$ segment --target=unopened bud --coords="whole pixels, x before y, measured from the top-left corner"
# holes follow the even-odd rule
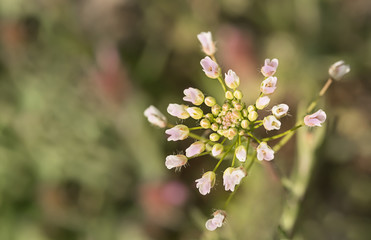
[[[221,144],[215,144],[212,149],[212,154],[213,156],[217,156],[221,154],[223,152],[224,148],[225,147]]]
[[[219,129],[219,125],[217,123],[213,123],[212,125],[211,123],[211,128],[213,131],[217,131]]]
[[[239,111],[241,111],[243,107],[244,106],[240,103],[238,103],[234,105],[235,109]]]
[[[216,103],[216,101],[214,97],[209,96],[207,97],[206,97],[204,101],[207,106],[211,107],[215,105]]]
[[[218,141],[220,139],[220,135],[219,135],[216,133],[212,133],[211,135],[210,133],[209,139],[214,142]]]
[[[232,100],[233,98],[233,93],[230,91],[226,91],[225,94],[225,98],[229,100]]]
[[[219,124],[223,123],[222,122],[222,119],[219,117],[215,119],[215,122]]]
[[[249,105],[247,109],[249,113],[250,112],[255,111],[255,107],[253,105]]]
[[[215,116],[216,116],[220,113],[221,109],[221,107],[217,104],[215,104],[211,109],[212,114]]]
[[[241,123],[241,127],[245,129],[247,129],[249,125],[249,122],[245,119],[246,120],[242,120]]]
[[[239,90],[234,91],[234,94],[233,94],[235,98],[240,100],[241,98],[242,100],[243,95],[241,91]]]
[[[203,118],[200,122],[200,126],[205,129],[211,128],[210,127],[210,121],[204,118],[204,120]]]
[[[240,130],[239,133],[240,136],[242,136],[246,134],[247,133],[243,130]]]
[[[255,111],[253,111],[249,113],[248,118],[250,122],[251,120],[251,122],[256,120],[258,117],[258,113]]]
[[[205,118],[206,118],[210,120],[214,119],[214,118],[213,114],[209,113],[208,112],[205,116]]]
[[[230,104],[226,103],[222,105],[222,109],[223,111],[227,111],[231,108]]]
[[[339,61],[335,63],[329,68],[329,75],[330,75],[332,79],[340,81],[344,76],[346,74],[350,71],[350,66],[345,64],[344,61]]]
[[[203,112],[200,108],[196,107],[190,107],[186,109],[190,116],[195,119],[197,120],[202,118],[203,116]]]
[[[247,109],[243,109],[242,111],[243,117],[247,118],[245,117],[247,117],[249,112],[248,111]]]

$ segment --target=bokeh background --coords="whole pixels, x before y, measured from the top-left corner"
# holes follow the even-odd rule
[[[367,0],[171,0],[0,0],[0,240],[49,240],[244,239],[277,239],[277,226],[285,199],[285,192],[265,165],[257,165],[232,201],[226,226],[215,232],[206,232],[203,225],[214,209],[221,207],[227,196],[219,178],[215,189],[208,196],[200,196],[193,181],[215,165],[215,160],[208,158],[195,159],[181,172],[168,171],[164,165],[166,155],[183,151],[192,141],[168,143],[163,130],[149,125],[143,114],[144,109],[153,104],[165,113],[168,103],[181,102],[183,89],[193,86],[221,100],[223,93],[216,81],[206,78],[198,64],[203,55],[196,36],[200,31],[212,31],[218,47],[217,57],[224,71],[233,68],[241,78],[241,86],[247,102],[255,101],[262,78],[259,70],[266,58],[278,58],[280,62],[278,73],[279,87],[273,98],[274,103],[284,102],[290,105],[291,116],[282,125],[286,130],[294,123],[298,106],[309,102],[327,79],[327,69],[334,62],[343,58],[353,68],[344,80],[333,85],[320,105],[328,114],[324,137],[317,150],[314,171],[295,226],[295,239],[370,239],[371,233],[371,17],[371,2]],[[288,175],[299,154],[294,139],[276,157],[276,164]],[[168,116],[169,121],[175,123],[176,119]]]

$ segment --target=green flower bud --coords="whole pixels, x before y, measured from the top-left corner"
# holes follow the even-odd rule
[[[258,113],[255,111],[253,111],[249,113],[248,118],[250,122],[251,120],[251,122],[256,120],[258,117]]]
[[[217,131],[219,129],[219,125],[217,123],[213,123],[212,125],[211,123],[211,128],[213,131]]]
[[[205,129],[211,128],[210,127],[210,121],[204,118],[204,120],[203,118],[200,122],[200,126]]]
[[[247,129],[249,125],[249,122],[245,119],[241,121],[241,126],[242,128]]]
[[[214,97],[209,96],[207,97],[206,97],[204,101],[207,106],[212,107],[216,104],[216,101]]]
[[[229,100],[232,100],[233,98],[233,93],[230,91],[226,91],[225,94],[225,98]]]
[[[220,139],[220,135],[219,135],[216,133],[212,133],[211,135],[210,133],[209,139],[214,142],[218,141]]]
[[[253,105],[249,105],[247,109],[249,113],[253,111],[255,111],[255,107]]]
[[[233,94],[235,98],[240,100],[241,98],[242,100],[243,95],[241,91],[240,90],[236,90],[236,92],[235,90]]]
[[[215,104],[211,109],[213,115],[216,116],[220,113],[221,109],[221,107],[217,104]]]
[[[200,108],[196,107],[191,107],[187,108],[187,111],[191,117],[197,120],[202,118],[203,116],[203,112]]]

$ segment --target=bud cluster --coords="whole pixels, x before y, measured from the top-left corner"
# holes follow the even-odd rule
[[[282,118],[288,115],[289,106],[283,103],[273,106],[269,115],[259,120],[259,112],[267,107],[271,101],[270,97],[275,91],[277,87],[277,79],[275,75],[278,65],[278,59],[266,59],[264,65],[261,69],[264,79],[260,86],[260,93],[254,104],[247,105],[243,101],[243,94],[238,88],[240,84],[240,77],[232,70],[228,70],[223,79],[222,71],[214,56],[216,49],[210,32],[203,32],[197,36],[204,52],[207,56],[200,61],[201,65],[206,76],[212,79],[217,79],[223,88],[225,100],[219,104],[213,96],[206,96],[200,89],[189,87],[183,91],[185,104],[170,103],[166,111],[171,115],[181,120],[193,118],[198,125],[191,127],[182,124],[175,125],[168,124],[167,120],[161,112],[151,105],[144,114],[152,124],[162,128],[169,127],[165,132],[168,136],[168,141],[177,141],[192,138],[196,140],[185,150],[185,154],[170,155],[166,157],[165,165],[169,169],[179,169],[188,163],[190,159],[200,156],[207,155],[220,159],[212,171],[206,171],[199,179],[195,180],[196,187],[203,196],[210,193],[216,182],[216,172],[223,160],[231,159],[231,163],[223,172],[223,184],[226,191],[234,191],[246,176],[255,160],[262,161],[273,161],[275,152],[268,144],[269,141],[282,137],[304,125],[311,126],[320,126],[326,119],[326,114],[322,109],[310,115],[305,116],[303,120],[291,129],[271,137],[257,137],[254,132],[261,126],[267,131],[280,130]],[[219,210],[214,213],[214,217],[206,222],[206,228],[212,231],[222,226],[226,216],[225,211]],[[337,79],[342,74],[350,71],[341,64],[337,65],[330,71]],[[202,137],[193,131],[204,131]],[[205,105],[206,113],[201,109],[201,105]],[[341,65],[342,69],[335,71]],[[207,132],[209,136],[204,137]],[[231,158],[229,153],[233,153]]]

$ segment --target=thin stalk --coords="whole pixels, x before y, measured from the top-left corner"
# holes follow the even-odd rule
[[[264,142],[270,141],[275,139],[283,137],[288,134],[292,132],[293,132],[304,125],[300,124],[298,125],[297,125],[290,129],[280,134],[270,137],[262,139],[261,141]]]
[[[227,155],[231,150],[235,144],[237,140],[237,138],[231,146],[230,144],[230,146],[227,151],[226,151],[218,162],[213,171],[214,172],[215,172],[221,163]]]
[[[224,92],[228,92],[227,91],[226,87],[221,76],[219,74],[218,78],[217,78],[222,87],[224,91]]]
[[[251,133],[249,131],[247,134],[257,142],[260,143],[262,142]]]
[[[205,129],[202,127],[193,127],[188,129],[191,131],[196,130]]]
[[[210,154],[212,152],[210,151],[206,152],[204,152],[197,155],[196,156],[188,157],[188,160],[191,159],[199,157]]]

